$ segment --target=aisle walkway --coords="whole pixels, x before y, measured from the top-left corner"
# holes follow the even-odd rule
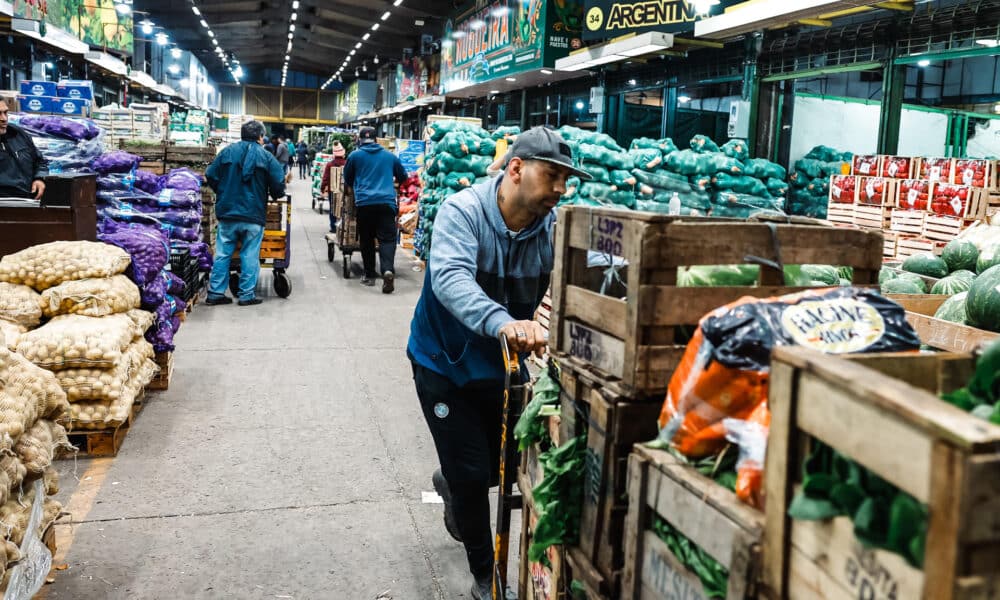
[[[174,376],[169,391],[152,394],[117,458],[59,462],[63,488],[60,497],[75,524],[60,526],[58,564],[69,564],[42,593],[49,599],[177,599],[184,598],[404,600],[469,598],[470,581],[462,548],[448,537],[441,522],[441,506],[422,501],[437,459],[418,407],[404,346],[423,275],[398,252],[396,293],[390,296],[341,277],[339,261],[329,264],[324,239],[328,219],[310,210],[308,184],[296,180],[290,188],[294,199],[292,294],[286,301],[272,295],[269,272],[263,273],[260,288],[270,296],[258,307],[198,306],[178,334]]]

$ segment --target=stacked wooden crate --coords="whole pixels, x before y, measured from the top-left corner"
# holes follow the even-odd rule
[[[749,254],[790,264],[831,264],[851,266],[858,285],[875,285],[884,250],[881,233],[802,225],[736,222],[718,219],[689,219],[603,208],[569,207],[559,213],[548,347],[562,368],[563,392],[568,400],[562,408],[563,428],[587,422],[588,455],[580,543],[568,551],[568,564],[593,597],[622,598],[621,583],[625,569],[625,520],[634,499],[628,492],[628,459],[634,444],[656,438],[657,420],[668,383],[686,348],[686,334],[706,313],[745,296],[769,297],[800,290],[785,286],[782,270],[763,266],[757,287],[684,288],[676,285],[679,266],[742,264]],[[600,255],[608,259],[600,266],[590,267]]]

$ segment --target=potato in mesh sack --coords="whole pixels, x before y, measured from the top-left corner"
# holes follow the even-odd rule
[[[41,327],[22,335],[18,345],[18,352],[37,365],[52,370],[93,367],[100,368],[113,368],[120,358],[123,351],[137,335],[138,324],[129,313],[92,317],[80,315],[65,315],[56,317]]]
[[[118,400],[81,401],[75,402],[70,405],[72,429],[104,429],[118,426],[126,422],[129,417],[132,406],[141,391],[152,379],[159,370],[156,364],[150,360],[143,360],[140,366],[133,370],[133,374]]]
[[[7,565],[10,565],[22,559],[22,553],[16,544],[9,540],[4,540],[4,549]]]
[[[0,347],[5,347],[10,350],[15,350],[21,335],[27,331],[26,327],[0,318]]]
[[[131,385],[132,377],[146,360],[154,359],[153,345],[141,338],[128,347],[115,367],[111,369],[88,368],[78,369],[66,369],[55,372],[59,383],[66,394],[69,402],[88,400],[105,400],[114,401],[119,399]]]
[[[0,484],[9,481],[9,485],[2,487],[8,491],[14,489],[19,489],[27,475],[27,470],[20,458],[14,454],[4,454],[0,461]],[[6,502],[6,498],[2,499]]]
[[[59,407],[66,402],[65,396],[52,373],[36,366],[19,354],[0,348],[0,406],[0,449],[10,449],[15,441],[41,416],[49,412],[59,412]]]
[[[50,466],[59,448],[71,448],[65,429],[59,424],[40,418],[31,429],[19,438],[14,448],[15,453],[20,457],[28,473],[35,475],[43,474]]]
[[[60,483],[58,471],[54,466],[46,468],[43,475],[43,480],[46,495],[51,496],[57,495],[60,490]]]
[[[36,495],[34,485],[19,498],[13,498],[9,500],[0,507],[0,532],[7,533],[6,538],[20,547],[24,539],[30,520],[33,505]],[[41,535],[59,516],[62,510],[62,504],[54,499],[45,497],[43,507],[43,517],[38,528],[37,535]]]
[[[47,318],[60,315],[75,314],[97,317],[126,312],[140,307],[140,295],[138,287],[123,274],[108,278],[100,278],[69,281],[48,289],[42,293],[41,302],[42,311]]]
[[[31,247],[16,253],[7,255],[0,259],[0,281],[27,285],[38,291],[42,291],[66,281],[93,278],[110,277],[124,272],[130,264],[129,255],[123,249],[99,242],[79,241],[58,241]]]
[[[660,416],[658,441],[693,459],[710,456],[723,449],[736,421],[753,423],[766,428],[770,416],[766,408],[771,351],[777,345],[799,345],[833,354],[914,351],[920,348],[920,340],[908,322],[903,308],[872,290],[847,287],[814,290],[768,299],[744,298],[715,310],[702,318],[670,383]],[[759,497],[760,465],[750,468],[739,467],[738,495],[746,502]]]
[[[39,294],[26,285],[12,283],[0,282],[0,320],[4,320],[27,327],[35,327],[39,324],[42,313]]]

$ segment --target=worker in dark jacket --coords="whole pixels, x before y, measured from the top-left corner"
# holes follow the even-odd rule
[[[274,135],[274,144],[275,150],[274,155],[278,162],[283,168],[283,173],[289,173],[289,164],[290,154],[286,141],[279,135]]]
[[[375,285],[375,238],[379,239],[379,259],[383,282],[382,292],[388,294],[394,290],[394,258],[397,234],[396,219],[398,208],[394,183],[401,184],[407,180],[407,174],[399,158],[376,143],[375,128],[363,127],[359,133],[359,148],[349,155],[344,170],[344,183],[354,194],[357,218],[357,225],[364,266],[362,285],[371,286]]]
[[[259,257],[266,218],[266,206],[268,195],[277,199],[285,196],[285,182],[282,165],[263,148],[264,126],[258,121],[250,121],[241,128],[241,142],[229,146],[220,153],[204,173],[208,182],[217,195],[216,210],[218,221],[217,248],[206,305],[230,304],[232,300],[225,295],[229,277],[230,261],[238,241],[241,245],[240,257],[239,306],[259,305],[262,301],[254,295],[259,273]]]
[[[305,179],[308,174],[308,169],[310,161],[308,159],[308,148],[304,141],[300,141],[296,149],[296,162],[298,162],[300,179]]]
[[[0,100],[0,197],[12,197],[41,199],[45,189],[44,178],[48,175],[47,162],[35,146],[30,136],[24,130],[8,123],[8,106],[5,101]]]

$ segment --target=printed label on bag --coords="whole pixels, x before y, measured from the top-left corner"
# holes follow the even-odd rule
[[[907,195],[907,202],[910,207],[915,206],[919,198],[919,191],[915,188],[911,188]]]
[[[869,180],[865,187],[866,191],[867,199],[872,199],[876,196],[876,191],[873,180]]]
[[[888,173],[890,177],[895,177],[899,170],[898,164],[894,161],[891,161],[888,168]]]
[[[929,181],[940,181],[941,177],[942,168],[939,166],[932,166],[929,171]]]
[[[964,171],[963,176],[963,181],[965,185],[972,185],[975,179],[975,173],[974,169],[970,168]]]
[[[787,308],[782,315],[782,325],[799,345],[834,354],[857,352],[872,345],[883,337],[886,331],[886,324],[878,310],[866,303],[857,299],[840,299],[802,302]]]

